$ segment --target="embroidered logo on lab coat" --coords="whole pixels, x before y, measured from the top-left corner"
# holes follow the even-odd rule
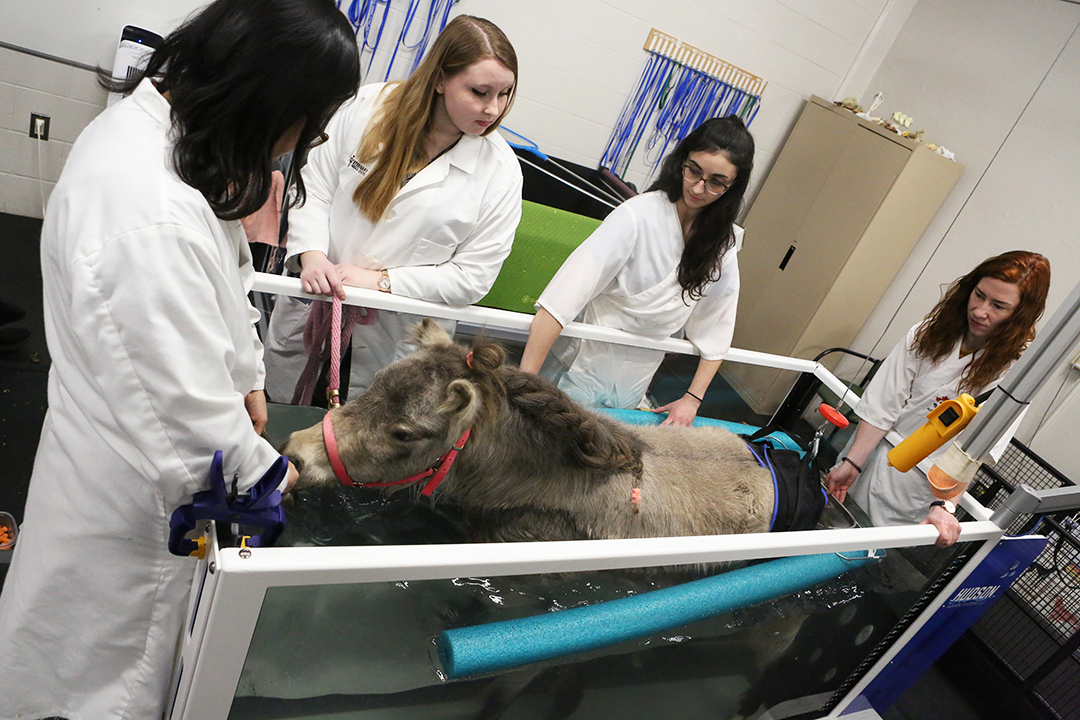
[[[370,167],[358,161],[355,155],[349,158],[348,165],[350,168],[362,176],[366,176],[370,169]]]

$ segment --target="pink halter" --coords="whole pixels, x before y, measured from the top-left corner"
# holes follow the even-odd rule
[[[322,433],[328,457],[335,475],[343,485],[362,487],[387,487],[408,484],[432,477],[421,492],[425,496],[430,496],[447,475],[459,451],[463,449],[471,434],[471,429],[467,429],[453,446],[436,461],[435,465],[417,474],[397,481],[382,483],[357,483],[351,478],[340,456],[333,427],[332,410],[340,406],[338,395],[340,380],[340,351],[341,300],[335,296],[332,301],[331,356],[331,369],[327,391],[329,408],[322,421]],[[466,363],[471,367],[472,352],[466,356]]]
[[[322,422],[323,437],[329,459],[335,475],[343,485],[362,487],[387,487],[408,484],[432,477],[422,490],[423,495],[430,496],[447,475],[459,451],[463,449],[471,434],[471,429],[467,429],[450,450],[443,454],[433,466],[421,472],[400,480],[381,483],[358,483],[351,478],[340,457],[334,432],[331,412],[327,411]]]

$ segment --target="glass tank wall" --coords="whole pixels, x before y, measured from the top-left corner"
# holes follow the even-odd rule
[[[252,568],[221,561],[210,601],[229,606],[228,617],[244,613],[238,644],[221,653],[225,629],[208,619],[205,645],[186,654],[193,698],[205,677],[226,668],[230,718],[362,718],[366,720],[469,718],[692,718],[758,715],[767,708],[773,718],[820,712],[835,705],[837,693],[884,642],[895,643],[897,622],[913,608],[942,567],[980,541],[1001,535],[985,521],[963,537],[973,541],[949,550],[906,547],[928,542],[924,528],[837,530],[682,539],[683,546],[724,547],[708,559],[757,558],[707,566],[579,571],[583,567],[624,567],[629,563],[607,559],[608,542],[665,544],[666,540],[571,543],[604,549],[572,564],[530,565],[536,542],[513,548],[510,562],[459,572],[382,562],[375,574],[364,575],[370,553],[400,546],[407,556],[450,566],[474,549],[463,510],[437,492],[432,500],[421,500],[413,490],[385,496],[376,491],[337,487],[296,493],[286,502],[289,525],[277,548],[257,548],[250,554]],[[448,679],[436,651],[436,639],[443,631],[553,613],[633,597],[779,557],[853,548],[889,548],[883,560],[784,596],[596,649],[475,676]],[[490,310],[442,308],[435,313],[458,320],[456,339],[468,343],[478,333],[504,343],[511,363],[518,361],[530,318]],[[696,357],[669,355],[645,396],[655,407],[682,396],[696,366]],[[280,446],[292,431],[321,421],[317,408],[272,408],[268,435]],[[347,558],[337,554],[315,582],[293,555],[279,570],[276,559],[291,548],[310,548],[313,557],[350,547]],[[271,575],[249,609],[229,605],[229,572],[237,571],[239,585],[258,587],[258,571]],[[717,378],[700,413],[759,425],[762,418],[732,415]],[[373,293],[371,302],[383,312],[425,312],[426,303]],[[833,507],[823,526],[851,528],[852,520]],[[775,366],[808,371],[797,359],[771,358]],[[236,685],[230,680],[238,663],[211,657],[237,657],[247,648]],[[728,361],[763,362],[736,349]],[[701,556],[690,549],[671,562],[689,562]],[[260,280],[273,293],[282,279]],[[728,389],[732,407],[740,404]]]
[[[767,708],[818,712],[919,598],[932,573],[958,550],[890,549],[883,560],[792,594],[603,648],[474,677],[447,679],[436,650],[436,638],[445,630],[542,615],[632,596],[738,569],[748,563],[730,563],[718,568],[685,567],[527,575],[489,575],[413,581],[305,585],[267,588],[229,715],[230,720],[281,718],[434,719],[465,718],[686,718],[752,716]],[[401,541],[414,532],[433,543],[460,542],[462,529],[451,506],[416,506],[410,496],[385,499],[372,492],[335,489],[303,494],[289,509],[291,524],[285,542],[296,545],[374,544]]]

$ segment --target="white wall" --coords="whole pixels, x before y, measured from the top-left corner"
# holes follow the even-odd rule
[[[204,4],[202,0],[96,0],[89,2],[66,0],[0,0],[0,42],[89,66],[101,65],[111,67],[122,30],[127,25],[132,25],[164,35],[179,24],[190,12]]]
[[[916,0],[622,0],[618,2],[599,0],[463,0],[454,11],[486,17],[502,27],[519,53],[521,77],[517,104],[505,124],[536,142],[544,152],[589,166],[596,166],[629,94],[633,91],[649,55],[642,48],[653,27],[768,80],[762,107],[751,127],[758,149],[752,195],[760,185],[808,97],[813,93],[832,100],[850,73],[854,78],[876,67],[882,53],[862,52],[870,39],[882,43],[895,35]],[[640,185],[646,178],[642,168],[636,163],[627,178]]]
[[[130,24],[164,34],[179,24],[190,11],[202,4],[199,0],[100,0],[90,3],[65,0],[0,0],[0,43],[69,61],[67,64],[0,46],[0,212],[42,218],[42,196],[48,197],[74,141],[83,128],[105,107],[106,93],[98,87],[92,66],[112,67],[123,26]],[[41,141],[29,137],[31,112],[51,116],[49,141]]]
[[[1045,317],[1049,317],[1080,279],[1080,144],[1077,140],[1076,118],[1080,116],[1080,6],[1056,0],[920,0],[866,89],[883,91],[887,100],[880,110],[901,110],[916,119],[915,126],[926,129],[928,137],[952,149],[968,170],[875,310],[853,346],[865,352],[887,353],[911,325],[919,321],[939,298],[940,286],[964,274],[986,257],[1012,249],[1034,250],[1047,256],[1052,266],[1052,284]],[[1080,374],[1063,363],[1033,403],[1018,436],[1067,475],[1080,481],[1080,454],[1075,451],[1080,435]]]
[[[487,17],[502,27],[516,47],[521,61],[521,87],[507,126],[537,142],[548,153],[593,167],[598,162],[614,125],[647,60],[643,46],[651,28],[656,28],[767,79],[762,108],[751,128],[758,143],[757,173],[750,192],[753,197],[807,97],[814,93],[832,100],[841,86],[849,87],[873,71],[916,0],[543,0],[461,0],[453,11]],[[56,180],[71,141],[105,102],[90,73],[0,48],[0,211],[41,217],[37,186],[36,151],[42,150],[45,183]],[[55,22],[21,34],[13,24],[3,35],[4,41],[63,56],[63,47],[80,48],[87,44],[75,16],[59,11]],[[370,80],[380,79],[387,55],[399,33],[403,0],[396,0]],[[40,144],[27,137],[31,108],[53,114],[53,140]],[[115,38],[101,39],[72,59],[109,64],[120,32]],[[106,3],[107,7],[128,7],[132,18],[164,13],[160,0],[143,0],[125,4]],[[191,8],[191,0],[175,5],[177,18]],[[646,177],[637,165],[629,179],[640,184]]]

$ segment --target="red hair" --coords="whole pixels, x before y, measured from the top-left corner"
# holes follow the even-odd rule
[[[1020,292],[1020,302],[1011,315],[993,330],[981,353],[965,368],[958,391],[975,394],[1002,374],[1021,354],[1036,335],[1036,324],[1043,314],[1050,283],[1050,263],[1043,255],[1027,251],[1011,251],[985,260],[970,272],[949,285],[944,295],[927,317],[916,333],[913,348],[917,356],[937,362],[948,356],[968,330],[967,307],[972,291],[985,276],[1016,285]]]

